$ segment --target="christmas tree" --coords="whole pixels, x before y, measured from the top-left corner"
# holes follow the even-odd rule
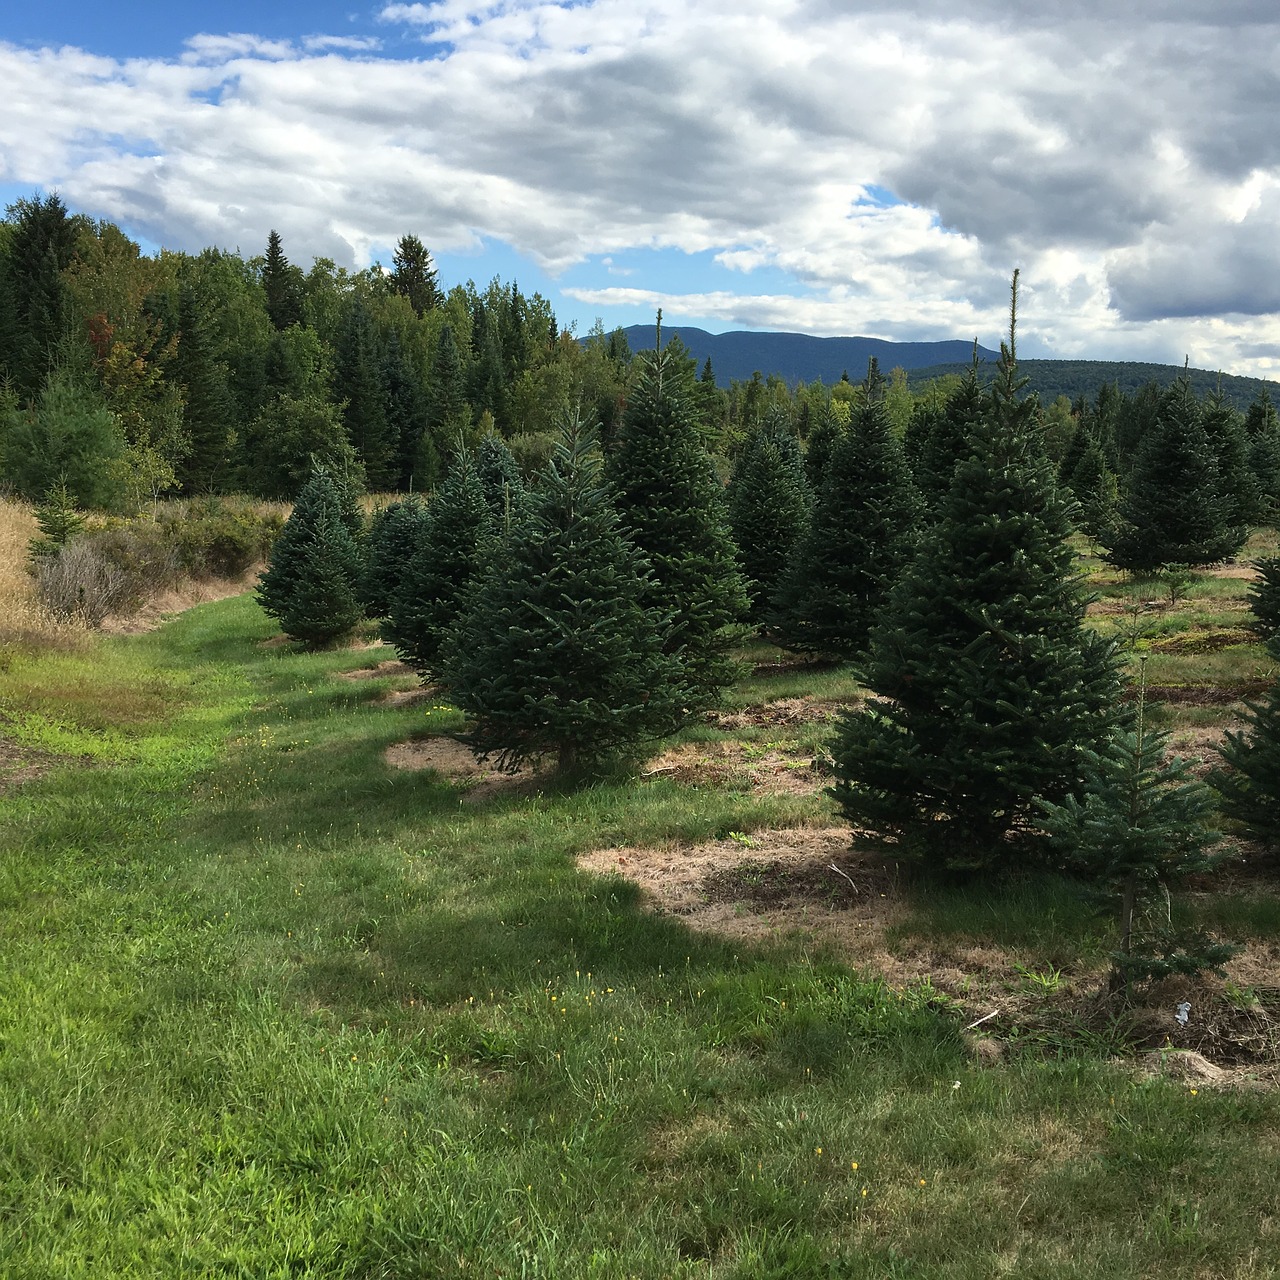
[[[871,634],[863,681],[874,695],[864,707],[846,714],[837,734],[835,795],[858,840],[893,844],[906,856],[939,869],[962,870],[998,865],[1014,856],[1009,834],[1034,828],[1037,796],[1058,802],[1077,788],[1087,752],[1103,747],[1119,717],[1119,677],[1112,647],[1083,628],[1086,603],[1069,545],[1071,505],[1059,488],[1040,441],[1035,399],[1020,400],[1012,336],[1003,347],[999,374],[981,415],[974,418],[948,493],[911,563],[889,595],[882,619]]]
[[[293,510],[274,546],[256,594],[264,610],[278,621],[286,634],[313,646],[327,643],[349,632],[360,618],[359,588],[362,568],[359,542],[364,524],[350,492],[321,468],[316,468],[298,498]]]
[[[815,500],[811,520],[775,596],[772,624],[781,642],[790,649],[851,657],[862,652],[891,586],[903,570],[913,549],[922,509],[898,441],[892,432],[882,398],[859,408],[848,433],[837,440],[827,461],[822,486]]]
[[[554,753],[563,772],[587,771],[639,742],[669,732],[681,718],[684,689],[682,665],[666,651],[669,616],[646,605],[655,587],[643,557],[625,535],[602,480],[595,442],[576,418],[570,420],[548,468],[527,499],[522,518],[503,542],[501,555],[492,557],[454,634],[444,677],[455,701],[474,720],[466,738],[478,753],[510,768],[532,758]]]
[[[647,608],[675,618],[667,639],[667,653],[681,656],[690,708],[714,706],[737,672],[727,653],[733,638],[729,629],[746,611],[747,599],[725,513],[723,490],[700,440],[692,403],[692,383],[677,350],[659,347],[645,362],[634,386],[608,462],[607,473],[625,530],[650,563],[654,579],[644,602]]]
[[[392,596],[383,635],[425,679],[435,678],[443,664],[445,641],[462,608],[466,594],[477,575],[485,550],[493,534],[492,517],[473,462],[464,449],[458,448],[446,478],[431,501],[424,518],[411,526],[412,544],[400,572],[400,583]]]

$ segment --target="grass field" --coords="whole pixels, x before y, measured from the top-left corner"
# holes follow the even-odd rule
[[[841,853],[820,767],[832,709],[859,696],[845,671],[788,667],[762,647],[727,711],[656,751],[636,776],[570,792],[545,779],[459,781],[432,769],[391,767],[387,751],[426,751],[459,720],[371,649],[306,654],[269,642],[273,628],[249,597],[199,606],[147,636],[96,639],[65,651],[14,646],[0,675],[0,714],[12,784],[0,796],[0,1266],[4,1277],[983,1277],[1258,1277],[1274,1275],[1280,1255],[1280,1107],[1274,1087],[1280,914],[1270,883],[1241,856],[1223,887],[1201,884],[1173,904],[1249,945],[1231,981],[1195,986],[1190,1030],[1173,1022],[1174,990],[1127,1014],[1098,997],[1110,922],[1071,882],[1034,880],[978,891],[925,891]],[[1207,575],[1186,601],[1149,615],[1167,627],[1147,638],[1164,687],[1192,690],[1162,712],[1191,753],[1205,753],[1234,715],[1233,688],[1266,672],[1263,652],[1246,640],[1208,653],[1159,651],[1160,636],[1234,627],[1244,582]],[[1230,1072],[1225,1082],[1158,1072],[1141,1051],[1196,1044]],[[1097,574],[1103,603],[1138,591]],[[686,899],[651,909],[683,873]]]

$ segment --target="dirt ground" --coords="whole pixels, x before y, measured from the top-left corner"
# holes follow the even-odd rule
[[[500,771],[479,760],[467,746],[449,737],[435,736],[394,744],[383,755],[388,765],[399,770],[412,771],[431,771],[464,788],[464,803],[475,804],[498,796],[529,794],[547,777],[545,772],[527,768],[512,772]]]
[[[0,793],[42,776],[56,762],[55,758],[33,748],[21,746],[0,734]]]

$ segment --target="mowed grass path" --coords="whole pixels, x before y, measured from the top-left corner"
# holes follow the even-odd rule
[[[262,648],[272,626],[248,597],[195,609],[151,636],[97,644],[87,653],[12,658],[0,678],[0,709],[12,738],[77,760],[0,798],[0,1273],[6,1277],[916,1277],[1273,1276],[1279,1259],[1280,1109],[1272,1092],[1219,1092],[1141,1078],[1097,1053],[1022,1056],[982,1069],[966,1055],[957,1018],[928,986],[901,993],[800,948],[764,951],[707,939],[641,910],[630,887],[577,872],[572,855],[592,847],[708,837],[830,819],[821,798],[751,795],[654,779],[468,805],[447,781],[389,770],[382,751],[412,734],[458,727],[449,709],[379,704],[380,682],[336,679],[369,655]]]

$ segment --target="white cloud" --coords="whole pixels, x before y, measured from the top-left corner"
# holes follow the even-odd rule
[[[0,44],[8,107],[0,122],[0,178],[60,188],[70,203],[113,217],[170,246],[260,245],[274,225],[301,260],[318,253],[356,264],[412,229],[440,252],[500,239],[555,273],[587,260],[647,247],[712,255],[748,292],[640,293],[730,323],[904,337],[999,336],[1012,266],[1024,268],[1024,350],[1118,358],[1192,359],[1237,370],[1273,368],[1268,353],[1280,337],[1275,245],[1280,245],[1280,86],[1271,69],[1280,15],[1260,1],[1113,4],[1079,0],[1052,6],[979,0],[964,17],[938,0],[702,0],[499,1],[385,5],[378,19],[423,52],[418,61],[376,57],[373,37],[313,35],[282,43],[250,35],[196,35],[179,61],[98,59],[73,49],[32,51]],[[753,273],[768,269],[795,282],[783,291],[752,289]],[[604,305],[617,291],[578,289],[572,296]],[[866,199],[870,187],[891,191],[903,204]]]
[[[346,52],[371,52],[381,48],[383,42],[376,37],[364,36],[311,35],[303,38],[301,43],[304,49],[309,52],[339,51]]]

